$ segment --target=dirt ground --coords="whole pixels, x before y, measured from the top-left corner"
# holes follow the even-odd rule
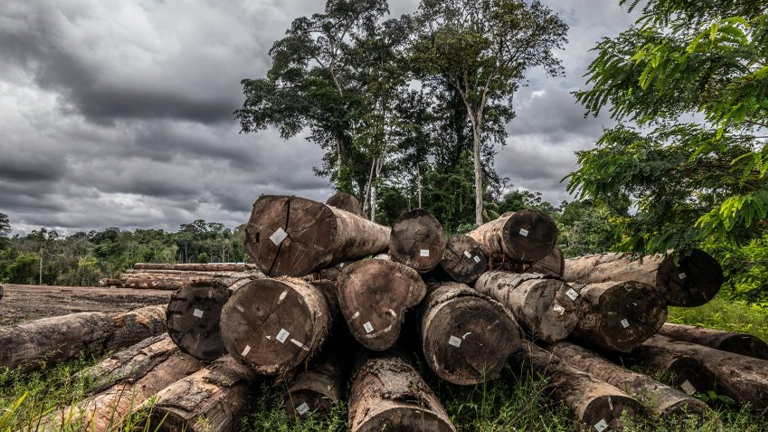
[[[30,320],[79,312],[91,311],[106,312],[121,312],[155,304],[167,304],[173,291],[148,290],[117,288],[75,287],[24,285],[3,284],[4,290],[4,295],[0,301],[0,326],[11,325]]]

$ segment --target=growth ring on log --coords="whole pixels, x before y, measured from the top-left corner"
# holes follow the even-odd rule
[[[201,360],[212,361],[227,353],[220,335],[220,326],[221,310],[230,297],[230,292],[224,284],[214,280],[193,282],[184,286],[171,297],[166,313],[166,325],[170,336],[183,352]]]

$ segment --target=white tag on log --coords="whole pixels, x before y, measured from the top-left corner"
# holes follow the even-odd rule
[[[695,387],[687,380],[680,385],[683,391],[689,395],[693,395],[696,391]]]
[[[622,319],[621,322],[622,327],[625,328],[629,327],[629,323],[627,319]]]
[[[307,413],[309,411],[309,407],[307,403],[305,402],[298,406],[296,410],[299,415],[303,415]]]
[[[282,228],[278,228],[270,237],[270,240],[278,247],[287,236],[288,235]]]
[[[465,250],[464,252],[464,256],[466,256],[466,258],[471,258],[472,256],[470,252]]]
[[[598,423],[594,425],[594,427],[598,432],[602,432],[606,430],[608,428],[608,424],[606,420],[605,419],[601,419]]]
[[[372,325],[370,321],[363,324],[364,330],[365,330],[367,334],[371,333],[374,331],[374,327]]]
[[[524,237],[527,237],[529,233],[529,231],[525,229],[521,228],[519,232],[520,235]]]
[[[573,301],[575,301],[577,297],[578,299],[579,293],[572,288],[570,288],[566,293],[567,296]]]
[[[430,255],[430,251],[427,249],[421,249],[420,252],[420,256],[423,257],[429,257]]]
[[[251,349],[250,345],[246,345],[246,346],[243,351],[242,350],[241,356],[245,357],[251,350]]]
[[[459,348],[462,342],[462,339],[455,336],[451,335],[449,339],[448,344],[453,346]]]
[[[565,308],[559,304],[555,303],[553,310],[561,315],[565,312]]]
[[[475,257],[473,258],[476,263],[480,263],[481,262],[481,258],[480,257],[476,255],[477,256],[473,256]]]
[[[683,272],[682,272],[678,275],[680,277],[678,278],[682,280],[684,279],[688,276]]]
[[[204,314],[204,311],[198,309],[194,309],[193,316],[197,317],[198,318],[202,318]]]
[[[277,334],[276,338],[280,343],[284,343],[287,339],[290,334],[289,332],[284,329],[281,329],[279,333]]]

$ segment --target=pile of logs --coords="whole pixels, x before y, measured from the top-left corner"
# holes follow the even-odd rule
[[[135,406],[146,404],[150,393],[157,393],[150,430],[231,432],[262,382],[272,377],[273,389],[287,389],[284,397],[287,413],[300,422],[312,413],[327,413],[337,401],[347,400],[349,430],[355,432],[381,430],[456,431],[444,406],[422,376],[425,371],[453,385],[473,385],[497,378],[507,364],[522,375],[547,378],[547,395],[568,405],[579,422],[598,431],[620,428],[622,414],[668,418],[686,416],[700,422],[711,410],[693,395],[713,390],[760,410],[768,407],[768,345],[755,337],[666,323],[667,306],[697,306],[713,298],[724,280],[718,263],[699,249],[677,257],[652,256],[639,261],[615,253],[566,259],[556,245],[557,229],[549,215],[533,209],[507,214],[464,235],[446,236],[438,219],[421,209],[403,214],[390,228],[365,220],[354,197],[336,195],[326,204],[291,196],[263,196],[256,201],[246,231],[246,248],[257,267],[210,267],[137,264],[131,275],[178,271],[195,273],[195,277],[181,282],[166,310],[167,335],[146,340],[94,367],[98,375],[117,376],[76,409],[92,418],[96,405],[117,407],[115,395],[125,391],[126,376],[145,387],[135,391]],[[0,335],[2,341],[39,345],[39,338],[14,330]],[[667,385],[650,376],[668,376]],[[629,370],[638,365],[648,376]],[[199,278],[208,273],[227,276]],[[128,411],[119,407],[117,419]]]

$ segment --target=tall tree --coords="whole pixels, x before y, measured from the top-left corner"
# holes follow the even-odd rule
[[[11,231],[11,227],[8,216],[6,214],[0,213],[0,247],[4,246],[5,242],[7,241],[7,237]]]

